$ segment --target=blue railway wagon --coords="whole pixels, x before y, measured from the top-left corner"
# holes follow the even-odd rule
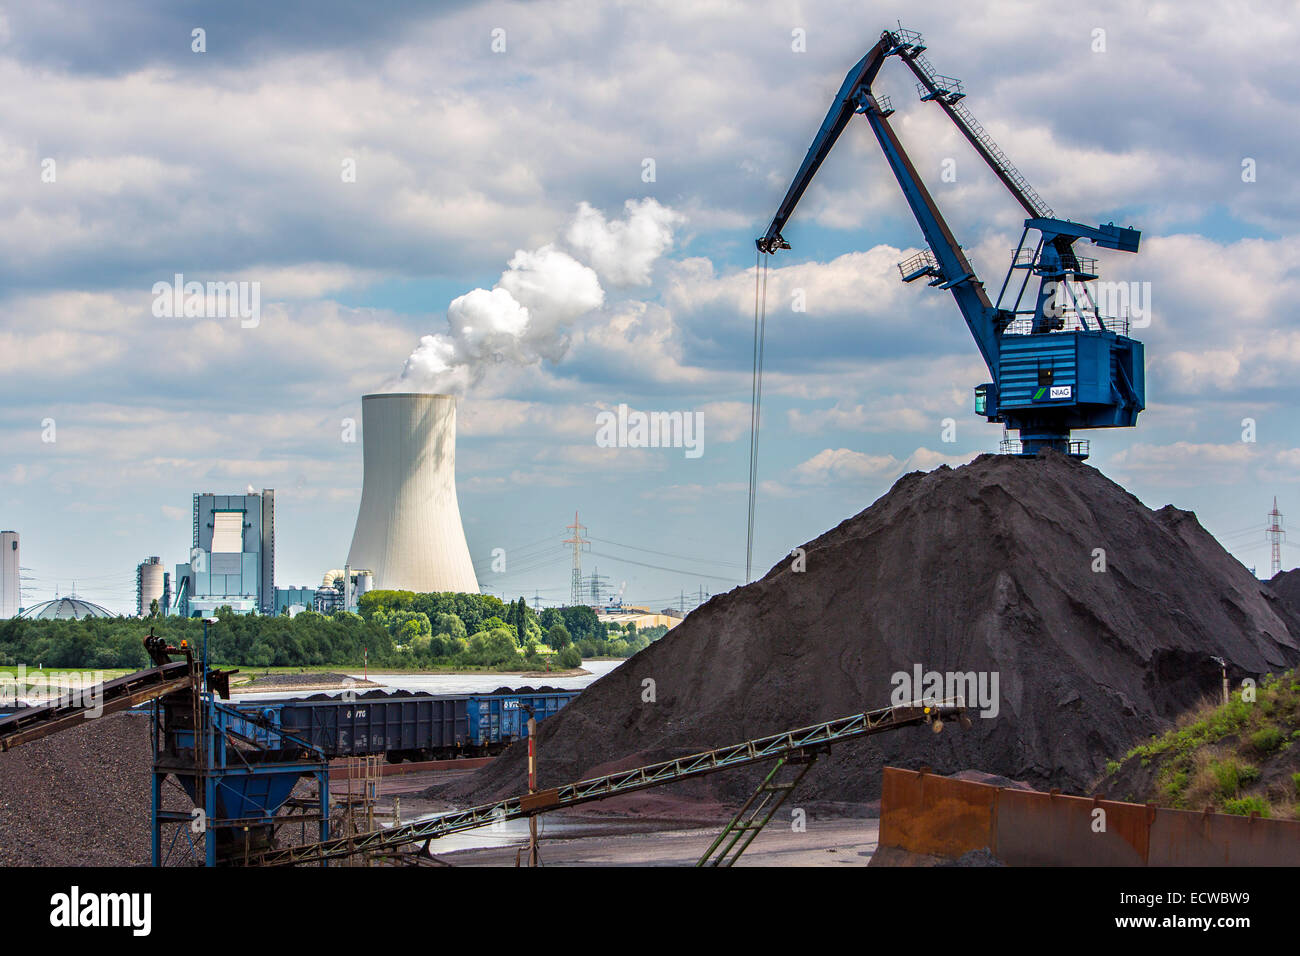
[[[532,708],[538,722],[555,713],[576,696],[576,692],[563,693],[503,695],[471,695],[468,699],[467,712],[476,745],[482,745],[502,741],[509,742],[527,737],[528,707]]]
[[[466,752],[471,739],[466,697],[427,696],[395,698],[362,698],[349,702],[343,700],[284,702],[278,705],[279,724],[283,730],[304,738],[323,749],[330,756],[351,756],[381,753],[411,757],[450,757]]]
[[[385,753],[391,762],[497,754],[515,740],[527,736],[527,707],[532,707],[539,721],[554,713],[578,695],[576,691],[535,694],[430,695],[359,698],[350,702],[338,698],[318,701],[284,700],[251,702],[239,708],[259,714],[276,726],[321,748],[330,757]]]

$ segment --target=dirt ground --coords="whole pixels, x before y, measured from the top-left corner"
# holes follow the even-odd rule
[[[665,822],[640,832],[612,832],[608,830],[542,838],[539,853],[543,866],[694,866],[721,830],[721,825],[685,829]],[[878,844],[878,819],[842,819],[821,822],[810,820],[805,831],[795,832],[788,822],[774,822],[764,829],[740,858],[736,866],[866,866]],[[512,845],[443,853],[434,852],[439,860],[454,866],[515,866],[520,848],[526,845],[522,840]]]

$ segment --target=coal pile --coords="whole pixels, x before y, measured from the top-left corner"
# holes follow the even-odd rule
[[[375,690],[354,694],[354,699],[359,700],[402,699],[413,698],[427,699],[431,697],[438,698],[478,696],[503,696],[539,694],[569,693],[563,689],[547,685],[535,687],[525,685],[521,687],[502,686],[486,694],[472,694],[468,692],[449,694],[434,694],[401,690]],[[309,702],[320,701],[338,701],[342,699],[338,694],[317,693],[309,696],[284,698],[286,700]],[[275,702],[267,700],[250,702],[254,704]]]
[[[1281,571],[1268,581],[1268,585],[1271,591],[1277,595],[1293,612],[1300,614],[1300,568],[1296,568],[1289,571]]]
[[[544,694],[567,693],[564,689],[548,685],[540,685],[536,687],[526,685],[519,687],[502,686],[490,692],[489,696],[501,696],[535,694]]]
[[[538,737],[540,785],[547,787],[887,705],[903,674],[975,672],[998,690],[970,731],[952,726],[939,735],[911,728],[836,747],[800,784],[800,799],[867,802],[878,797],[882,764],[952,773],[970,768],[1043,787],[1084,793],[1106,764],[1220,686],[1215,655],[1227,659],[1232,678],[1281,670],[1300,660],[1300,613],[1262,584],[1201,527],[1194,514],[1167,505],[1156,512],[1087,464],[1051,452],[1034,459],[986,455],[961,468],[909,474],[870,507],[804,546],[806,570],[787,558],[758,581],[714,598],[542,724]],[[491,799],[524,789],[526,753],[516,745],[494,764],[437,794],[458,801]],[[757,772],[732,771],[680,786],[681,795],[741,800],[753,789]]]

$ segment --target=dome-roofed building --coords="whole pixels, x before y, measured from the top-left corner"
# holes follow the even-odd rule
[[[116,616],[106,608],[85,600],[74,593],[70,596],[60,597],[39,603],[23,610],[18,617],[26,619],[49,620],[78,620],[86,618],[111,618]]]

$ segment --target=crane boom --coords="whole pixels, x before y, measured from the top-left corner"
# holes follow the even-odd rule
[[[975,412],[1021,433],[1015,452],[1031,455],[1046,447],[1087,458],[1088,442],[1070,440],[1071,429],[1132,426],[1145,404],[1143,345],[1129,336],[1128,316],[1106,315],[1085,284],[1097,279],[1095,260],[1078,256],[1073,245],[1081,239],[1117,251],[1137,252],[1141,233],[1109,223],[1094,228],[1058,218],[961,101],[966,95],[959,80],[939,74],[922,54],[926,48],[920,34],[902,29],[884,31],[876,45],[850,70],[765,234],[755,241],[760,253],[772,254],[791,247],[781,234],[799,201],[852,116],[860,113],[868,121],[929,248],[898,265],[903,282],[921,280],[952,294],[994,381],[976,387]],[[874,95],[871,87],[884,61],[893,55],[903,59],[917,79],[917,90],[922,101],[936,101],[1029,216],[997,301],[993,302],[888,121],[894,110],[887,97]],[[1023,308],[1030,276],[1040,279],[1031,303]],[[1030,230],[1040,233],[1037,242],[1027,245]],[[1025,273],[1022,281],[1011,282],[1019,269]]]
[[[889,51],[889,43],[882,37],[881,41],[856,64],[846,77],[803,162],[776,213],[764,237],[757,240],[758,249],[771,254],[779,248],[789,248],[780,233],[815,174],[858,108],[861,91],[868,91]]]

